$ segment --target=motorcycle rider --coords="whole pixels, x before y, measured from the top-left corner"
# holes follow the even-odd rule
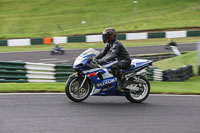
[[[103,50],[96,58],[99,61],[96,61],[100,64],[103,64],[107,62],[116,60],[119,61],[111,66],[111,71],[114,76],[118,78],[117,79],[118,90],[121,90],[123,86],[121,84],[121,78],[122,74],[121,69],[125,69],[129,67],[131,63],[131,59],[127,51],[123,45],[116,39],[116,32],[114,28],[108,28],[103,31],[102,36],[103,42],[106,43],[106,44]],[[105,58],[102,58],[109,52],[107,51],[111,50],[111,55],[109,57]]]
[[[55,44],[55,48],[54,49],[58,51],[62,48],[59,47],[59,44]]]
[[[176,42],[171,39],[168,40],[169,43],[166,45],[165,44],[165,49],[171,49],[170,45],[171,46],[173,46],[178,47]]]

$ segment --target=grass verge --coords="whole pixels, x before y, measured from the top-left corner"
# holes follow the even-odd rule
[[[198,27],[200,20],[199,0],[138,0],[137,2],[133,2],[133,0],[115,0],[111,1],[105,0],[1,0],[0,7],[1,12],[0,15],[0,38],[12,38],[35,37],[41,37],[52,36],[86,34],[101,33],[104,28],[109,27],[115,27],[117,31],[136,31],[156,29],[159,30],[159,29],[189,27]],[[87,23],[81,23],[85,21]]]
[[[158,61],[154,63],[153,62],[154,66],[155,66],[162,70],[173,69],[179,68],[185,65],[191,64],[193,67],[194,74],[195,72],[197,75],[198,70],[197,61],[197,53],[198,52],[194,51],[183,55],[170,58],[163,60]]]
[[[64,92],[65,84],[65,82],[57,82],[55,83],[1,83],[0,88],[0,92],[6,93],[15,92]]]
[[[186,81],[182,82],[160,82],[152,81],[150,82],[151,86],[151,93],[166,94],[195,94],[200,95],[200,76],[195,76]],[[56,83],[1,83],[0,88],[0,93],[23,92],[64,92],[65,90],[65,83],[63,82],[58,82]]]
[[[154,81],[150,82],[151,86],[152,90],[151,88],[151,93],[157,93],[174,94],[196,94],[200,95],[200,76],[195,76],[186,81],[180,82],[158,82]]]

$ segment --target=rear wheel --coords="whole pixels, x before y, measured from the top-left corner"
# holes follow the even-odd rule
[[[83,78],[76,77],[72,77],[68,79],[66,83],[65,90],[66,94],[68,97],[70,99],[75,102],[80,102],[86,99],[86,97],[87,99],[91,91],[90,85],[88,81],[87,80],[81,88],[80,87],[83,81]]]
[[[137,76],[138,80],[137,78],[137,81],[133,81],[133,84],[130,85],[135,86],[139,89],[138,90],[130,91],[125,93],[126,98],[131,102],[136,103],[140,103],[144,101],[149,96],[150,90],[150,85],[148,81],[145,77],[141,76]]]

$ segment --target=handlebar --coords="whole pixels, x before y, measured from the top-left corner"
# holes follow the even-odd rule
[[[97,59],[93,57],[90,57],[89,59],[92,63],[92,65],[99,68],[103,68],[99,63],[98,65]]]

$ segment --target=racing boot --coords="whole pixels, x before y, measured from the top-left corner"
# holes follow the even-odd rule
[[[117,87],[119,91],[122,90],[122,76],[123,74],[121,70],[119,70],[121,69],[117,70],[117,76],[116,74],[117,80]]]
[[[129,85],[129,82],[126,80],[122,81],[122,79],[118,79],[120,80],[117,80],[117,89],[118,93],[125,92],[129,92],[129,89],[125,88]]]
[[[121,83],[121,79],[119,78],[117,78],[117,89],[118,91],[122,90]]]
[[[122,83],[121,87],[123,88],[121,89],[125,89],[129,84],[129,81],[128,80],[124,80]]]

